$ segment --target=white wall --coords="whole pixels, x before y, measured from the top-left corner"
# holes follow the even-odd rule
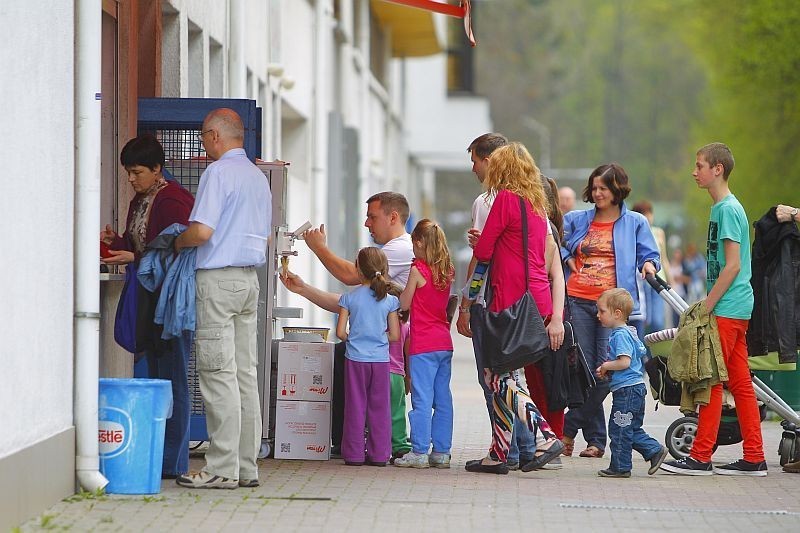
[[[387,58],[386,86],[379,84],[369,70],[370,22],[368,0],[341,0],[340,5],[341,22],[338,36],[334,36],[333,1],[322,0],[322,44],[317,47],[318,0],[169,0],[167,10],[177,12],[179,37],[165,27],[163,86],[173,91],[168,96],[189,96],[192,79],[203,79],[204,96],[213,96],[215,86],[208,49],[210,38],[222,44],[225,67],[224,95],[228,96],[229,3],[243,1],[247,12],[245,27],[245,67],[251,74],[250,94],[258,95],[265,110],[263,136],[266,156],[290,161],[287,218],[291,230],[308,220],[317,225],[328,222],[327,197],[339,191],[329,191],[327,177],[328,113],[334,110],[341,113],[345,125],[359,130],[361,191],[359,203],[351,208],[365,213],[363,201],[371,194],[384,190],[395,190],[406,194],[419,189],[409,182],[420,175],[419,169],[410,165],[402,93],[405,72],[400,62],[387,60],[392,31],[387,31],[386,49],[381,51]],[[322,288],[339,291],[340,287],[302,242],[298,242],[296,248],[300,255],[292,260],[292,268],[311,283]],[[330,319],[327,314],[279,288],[279,304],[304,307],[305,318],[278,325],[323,325]],[[192,24],[202,33],[202,61],[192,61],[187,35]],[[283,66],[282,76],[269,76],[266,70],[271,63]],[[371,244],[367,230],[359,227],[358,239],[363,245]],[[294,81],[292,88],[281,87],[281,79]],[[279,138],[272,139],[273,131],[281,131]],[[203,72],[191,72],[200,64]],[[356,11],[359,28],[354,27]],[[257,87],[264,87],[263,97]]]
[[[415,157],[438,169],[461,170],[470,171],[470,164],[466,148],[473,139],[492,130],[489,105],[485,98],[473,96],[448,96],[446,81],[446,55],[441,54],[427,58],[422,58],[406,61],[407,84],[406,88],[407,106],[406,111],[409,149]]]
[[[0,383],[0,457],[5,457],[72,426],[73,340],[72,330],[73,294],[74,118],[73,88],[74,12],[72,2],[45,0],[30,2],[20,0],[0,2],[0,31],[7,50],[0,54],[0,124],[4,139],[0,146],[0,159],[4,162],[0,186],[3,207],[0,211],[0,246],[3,258],[0,262],[0,331],[0,360],[3,366]]]

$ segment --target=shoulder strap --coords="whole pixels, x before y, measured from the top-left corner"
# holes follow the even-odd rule
[[[528,289],[529,282],[528,261],[528,256],[529,252],[528,245],[528,226],[527,215],[525,207],[525,201],[520,195],[519,198],[522,223],[523,243],[523,267],[525,274],[526,283],[525,284],[526,292]]]

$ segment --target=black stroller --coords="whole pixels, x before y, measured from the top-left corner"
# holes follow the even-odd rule
[[[645,335],[645,343],[650,349],[652,357],[645,365],[654,398],[665,406],[680,406],[681,385],[669,376],[666,363],[677,328],[671,328]],[[783,419],[782,424],[784,429],[778,451],[781,465],[800,460],[800,416],[782,399],[756,376],[752,375],[754,391],[760,407],[762,421],[766,416],[766,410],[770,409]],[[694,440],[698,424],[696,413],[691,413],[674,421],[669,427],[665,436],[665,443],[671,455],[678,460],[688,456]],[[729,393],[725,390],[723,400],[723,411],[716,445],[736,444],[743,441],[735,411],[735,407],[731,407]],[[646,280],[661,297],[677,312],[682,313],[689,305],[673,290],[671,286],[658,276],[648,276]],[[795,364],[779,364],[775,353],[766,356],[749,358],[750,369],[795,371]]]

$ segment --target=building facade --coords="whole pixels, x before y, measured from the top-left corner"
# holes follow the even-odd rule
[[[236,98],[254,99],[261,110],[261,159],[290,161],[286,212],[290,230],[307,221],[326,224],[330,246],[345,258],[370,242],[363,226],[367,196],[387,189],[407,194],[415,219],[436,214],[435,172],[442,152],[462,151],[471,138],[490,128],[485,100],[474,99],[475,109],[442,131],[441,124],[454,120],[441,81],[447,77],[445,62],[416,59],[445,57],[445,17],[379,0],[8,0],[0,4],[0,29],[9,44],[0,54],[0,101],[4,139],[0,151],[7,167],[0,189],[7,203],[2,211],[4,261],[0,261],[0,273],[6,305],[0,307],[0,321],[6,334],[0,352],[6,366],[0,389],[0,493],[0,529],[18,524],[87,484],[79,472],[90,471],[96,458],[97,376],[132,376],[132,357],[113,342],[113,315],[122,285],[121,273],[98,274],[96,235],[108,223],[122,233],[132,192],[118,160],[119,149],[135,135],[139,97]],[[341,289],[301,243],[290,267],[311,283],[330,290]],[[282,304],[304,307],[304,318],[278,325],[331,325],[331,317],[281,290]],[[94,418],[94,460],[90,438],[81,435],[82,420]],[[418,99],[434,94],[431,109],[419,109]],[[470,170],[465,156],[462,171]]]

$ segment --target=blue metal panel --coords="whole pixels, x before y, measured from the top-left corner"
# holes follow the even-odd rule
[[[261,110],[257,108],[254,100],[240,99],[173,98],[140,98],[138,102],[138,133],[151,132],[162,130],[195,130],[199,133],[204,118],[209,112],[222,107],[229,108],[237,112],[242,119],[245,131],[244,148],[249,158],[254,161],[259,154],[260,150],[258,143],[260,136],[260,116]]]

